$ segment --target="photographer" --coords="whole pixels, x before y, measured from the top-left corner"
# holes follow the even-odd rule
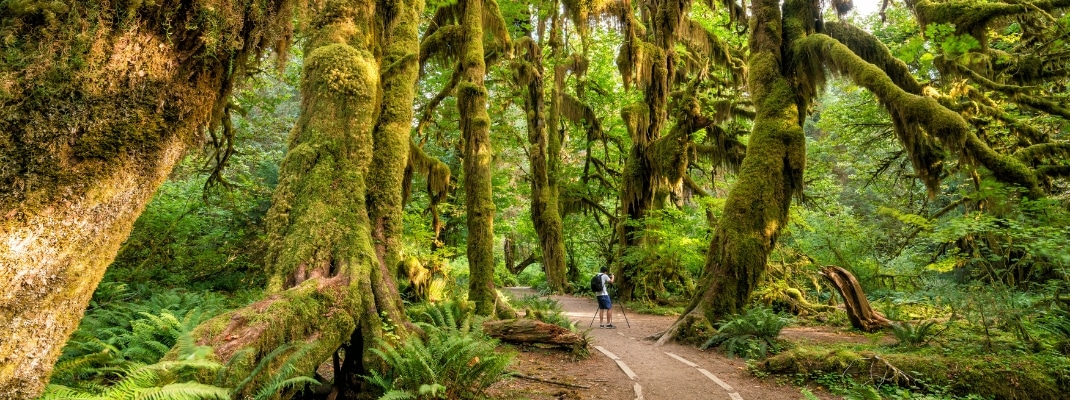
[[[602,286],[602,290],[596,294],[599,307],[598,314],[599,316],[600,328],[606,328],[613,329],[617,327],[612,322],[612,312],[608,311],[612,308],[612,302],[608,293],[608,284],[614,282],[614,276],[608,273],[608,267],[603,265],[596,279],[601,279]],[[603,316],[606,323],[603,325]]]

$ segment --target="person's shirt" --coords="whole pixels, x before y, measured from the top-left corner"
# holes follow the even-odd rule
[[[608,274],[603,273],[599,273],[602,280],[602,291],[598,294],[601,295],[608,296],[608,284],[611,280]]]

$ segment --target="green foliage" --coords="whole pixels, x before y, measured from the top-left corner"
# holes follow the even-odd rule
[[[707,248],[706,231],[708,227],[704,214],[699,207],[688,207],[684,209],[665,208],[658,210],[652,210],[642,220],[626,222],[637,227],[637,236],[642,238],[641,245],[628,247],[620,261],[624,263],[636,266],[637,270],[631,278],[635,287],[633,296],[638,299],[656,299],[675,294],[687,297],[694,293],[697,279],[700,275],[703,267]]]
[[[235,395],[246,393],[252,394],[251,398],[258,400],[263,400],[277,398],[281,392],[302,388],[306,385],[314,385],[320,382],[307,376],[302,375],[295,365],[305,357],[312,346],[289,343],[278,347],[260,359],[256,367],[244,377],[229,376],[231,365],[226,365],[217,375],[217,382],[238,382],[230,392]],[[244,358],[244,355],[235,354],[231,358],[231,362]],[[240,352],[247,352],[251,349],[245,349]]]
[[[557,325],[572,331],[578,331],[576,324],[569,319],[558,302],[551,298],[538,295],[529,295],[513,302],[513,305],[518,309],[523,309],[526,318],[532,318],[547,323]]]
[[[753,307],[736,316],[720,322],[717,333],[705,342],[701,347],[705,349],[712,347],[723,347],[730,357],[738,355],[745,358],[759,358],[764,357],[770,352],[776,353],[782,348],[776,340],[782,329],[791,323],[791,318],[783,317],[768,309],[760,307]]]
[[[134,301],[140,293],[129,289],[127,285],[111,282],[101,284],[78,328],[68,341],[55,367],[51,383],[71,387],[90,387],[114,380],[135,366],[154,364],[169,351],[195,326],[215,313],[221,310],[222,302],[218,296],[190,293],[174,290],[155,292],[145,300]]]
[[[169,399],[182,400],[205,399],[230,399],[230,393],[227,389],[209,384],[200,381],[200,377],[208,375],[221,368],[220,364],[211,360],[211,349],[205,346],[196,346],[190,333],[188,324],[179,324],[175,350],[179,356],[174,360],[160,361],[150,364],[128,361],[119,366],[99,367],[87,362],[80,362],[88,358],[71,359],[57,365],[56,375],[78,376],[84,374],[107,373],[108,380],[77,381],[69,385],[55,383],[55,377],[40,399],[44,400],[77,398],[86,399]]]
[[[386,370],[372,370],[371,375],[365,377],[369,383],[385,392],[383,399],[417,398],[421,399],[444,398],[479,398],[491,384],[499,381],[512,359],[512,355],[497,350],[495,341],[470,335],[459,335],[448,329],[430,328],[426,342],[414,336],[396,346],[387,346],[372,350],[386,365]]]
[[[930,334],[932,328],[936,325],[936,321],[925,321],[918,323],[912,323],[908,321],[904,321],[891,324],[892,332],[900,344],[904,344],[912,346],[920,346],[925,344],[931,339]]]
[[[424,327],[466,335],[478,330],[478,325],[474,325],[473,321],[475,317],[473,305],[469,301],[453,299],[448,301],[437,303],[428,303],[417,306],[409,310],[409,314],[417,324]]]
[[[1060,308],[1053,308],[1048,310],[1042,311],[1037,319],[1037,327],[1050,335],[1051,346],[1057,351],[1065,355],[1070,355],[1070,311]]]

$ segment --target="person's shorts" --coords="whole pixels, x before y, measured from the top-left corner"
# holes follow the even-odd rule
[[[612,305],[611,298],[607,295],[598,295],[597,298],[598,304],[600,309],[611,309]]]

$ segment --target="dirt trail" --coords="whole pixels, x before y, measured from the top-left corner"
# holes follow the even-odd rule
[[[526,374],[561,382],[590,386],[590,389],[568,389],[544,384],[540,388],[513,381],[514,389],[501,392],[511,399],[664,399],[677,400],[700,399],[750,400],[763,399],[803,399],[798,388],[776,384],[769,380],[759,380],[746,373],[744,361],[740,359],[731,359],[712,351],[701,351],[694,347],[671,344],[656,347],[647,337],[664,330],[674,321],[675,317],[634,314],[627,309],[622,313],[618,304],[614,304],[614,323],[618,329],[599,329],[596,316],[589,334],[592,339],[592,356],[585,360],[571,361],[563,356],[549,352],[525,352],[519,355],[517,368]],[[567,315],[582,329],[587,329],[598,308],[593,298],[566,296],[553,296],[561,305]],[[530,289],[513,288],[509,291],[521,296],[532,293]]]

